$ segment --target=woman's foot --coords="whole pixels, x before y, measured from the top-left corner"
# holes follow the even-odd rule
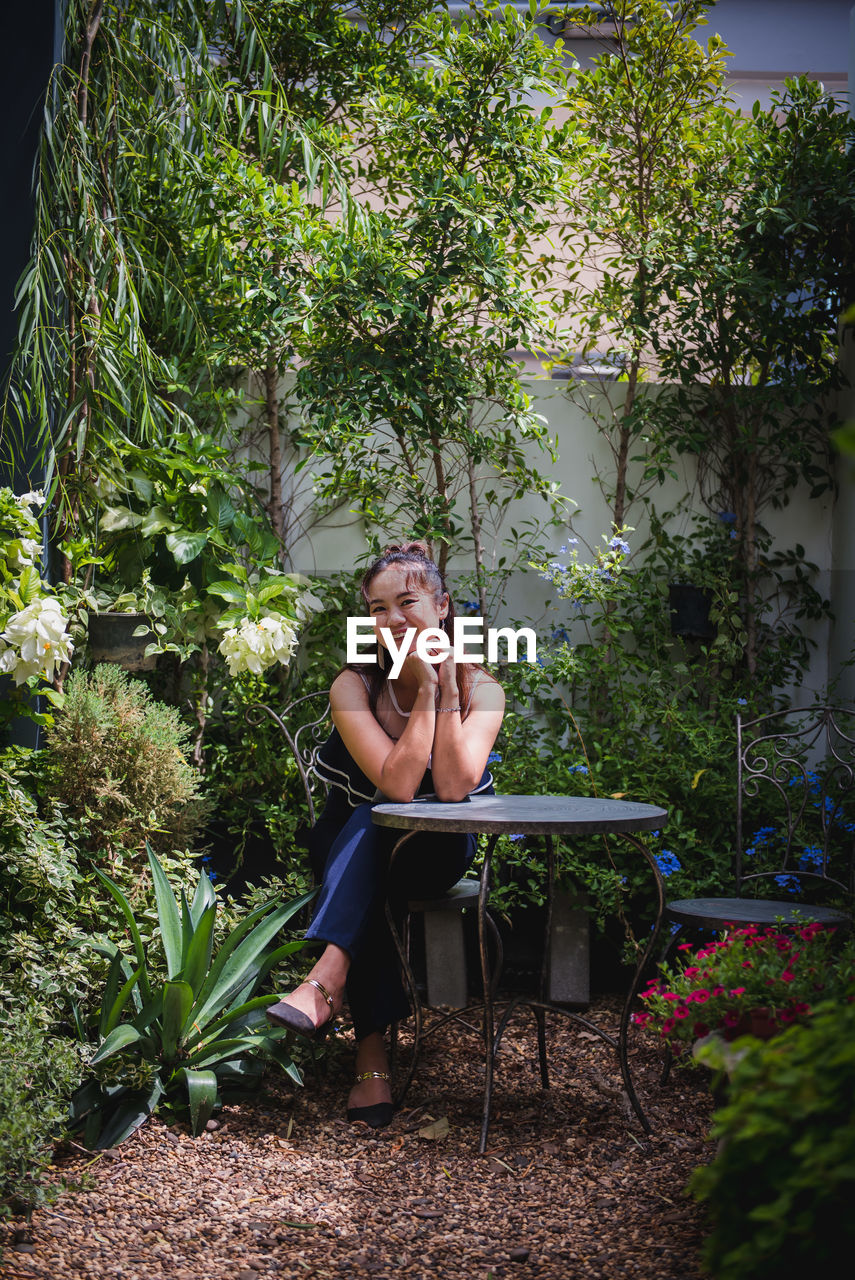
[[[383,1127],[391,1121],[394,1112],[384,1040],[381,1033],[374,1033],[360,1042],[357,1050],[356,1069],[357,1079],[349,1094],[347,1108],[348,1118],[352,1121],[362,1121],[374,1127]]]
[[[267,1020],[311,1038],[327,1028],[342,1006],[344,989],[350,957],[341,949],[333,945],[328,945],[318,962],[304,981],[286,997],[266,1010]]]

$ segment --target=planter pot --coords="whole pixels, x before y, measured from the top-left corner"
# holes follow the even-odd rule
[[[684,583],[670,583],[669,588],[669,604],[672,635],[701,640],[714,638],[716,634],[716,627],[710,620],[711,594],[708,590]]]
[[[768,1040],[781,1033],[782,1028],[775,1018],[773,1010],[765,1007],[758,1007],[746,1013],[735,1026],[728,1031],[728,1039],[735,1039],[743,1035],[751,1035],[758,1039]]]
[[[145,647],[155,638],[150,629],[145,634],[137,636],[133,634],[138,627],[149,624],[147,616],[142,613],[103,613],[90,615],[88,630],[88,651],[93,662],[112,662],[130,671],[146,671],[155,669],[157,655],[145,656]]]

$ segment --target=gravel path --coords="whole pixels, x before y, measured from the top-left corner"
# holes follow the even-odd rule
[[[57,1162],[57,1176],[85,1180],[83,1189],[65,1192],[56,1204],[35,1214],[29,1232],[8,1230],[0,1274],[24,1280],[99,1277],[121,1280],[254,1280],[258,1277],[416,1277],[562,1280],[627,1277],[688,1280],[701,1275],[697,1255],[703,1224],[700,1210],[682,1191],[692,1167],[713,1155],[706,1138],[712,1103],[701,1072],[675,1071],[668,1086],[658,1086],[660,1058],[656,1045],[632,1033],[636,1085],[655,1131],[650,1140],[627,1114],[616,1057],[598,1039],[559,1016],[548,1020],[552,1089],[540,1091],[533,1028],[520,1015],[506,1035],[499,1060],[492,1127],[487,1156],[477,1156],[481,1081],[477,1040],[461,1029],[445,1027],[430,1041],[404,1110],[379,1134],[342,1119],[352,1059],[346,1042],[301,1091],[272,1073],[260,1097],[222,1110],[217,1127],[195,1141],[180,1127],[153,1120],[123,1146],[94,1160],[72,1149]],[[599,1026],[617,1031],[619,1002],[602,996],[588,1014]],[[418,1132],[446,1117],[448,1136],[431,1140]]]

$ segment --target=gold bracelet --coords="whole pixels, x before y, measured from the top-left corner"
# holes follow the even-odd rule
[[[436,711],[440,713],[446,712],[450,713],[457,712],[461,712],[461,707],[462,706],[458,705],[453,707],[437,707]]]

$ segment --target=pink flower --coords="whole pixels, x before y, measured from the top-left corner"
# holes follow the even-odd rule
[[[794,980],[795,976],[791,969],[785,969],[780,976],[780,980],[786,982],[790,982]]]
[[[732,996],[739,996],[746,993],[746,988],[734,988],[736,989],[731,989],[730,994]]]
[[[651,1020],[651,1015],[647,1012],[637,1012],[632,1015],[632,1019],[633,1023],[639,1026],[646,1026]]]
[[[673,1029],[676,1024],[674,1018],[668,1018],[663,1024],[662,1030],[660,1034],[663,1036],[667,1036]]]
[[[686,968],[683,972],[683,976],[688,978],[696,976],[700,973],[700,969],[696,967],[692,967],[690,968]]]
[[[725,994],[725,989],[723,986],[719,985],[713,988],[712,995],[714,997],[720,996]]]
[[[680,997],[677,993],[673,992],[666,991],[661,993],[661,998],[665,1000],[679,1001]]]
[[[693,1033],[696,1038],[701,1038],[709,1034],[710,1028],[705,1023],[699,1022],[695,1022],[693,1029]]]
[[[689,1017],[689,1010],[684,1006],[678,1006],[674,1011],[674,1017],[678,1019],[683,1019]]]
[[[691,995],[687,998],[697,1003],[705,1003],[710,997],[709,991],[703,989],[699,989],[690,994]]]

